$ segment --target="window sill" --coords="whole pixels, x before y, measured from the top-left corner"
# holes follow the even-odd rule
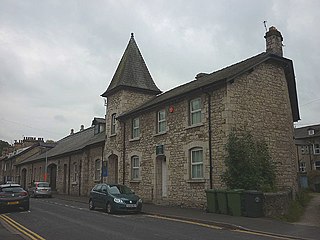
[[[100,179],[98,180],[94,180],[94,183],[100,183],[101,180]]]
[[[110,134],[110,138],[113,137],[117,136],[115,135],[117,134]]]
[[[168,132],[166,130],[165,132],[157,133],[153,136],[155,137],[160,136],[162,135],[164,135]]]
[[[207,181],[204,179],[191,179],[186,181],[188,182],[186,183],[204,183]]]
[[[204,126],[204,123],[198,123],[196,124],[187,126],[185,129],[190,129],[198,127]]]
[[[142,181],[138,179],[134,180],[131,180],[128,182],[133,183],[140,183]]]
[[[71,185],[77,185],[79,183],[75,182],[72,182]]]
[[[136,138],[129,139],[129,142],[139,141],[140,139],[140,137],[136,137]]]

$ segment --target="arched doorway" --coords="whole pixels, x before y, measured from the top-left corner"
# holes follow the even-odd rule
[[[50,164],[48,167],[48,181],[50,185],[52,190],[55,191],[56,191],[56,186],[57,170],[57,165],[55,164]]]
[[[107,182],[110,183],[118,183],[118,156],[114,154],[113,154],[109,156],[108,161],[108,173]]]
[[[27,187],[27,169],[25,168],[23,168],[21,174],[21,186],[25,189],[27,189],[28,185]]]

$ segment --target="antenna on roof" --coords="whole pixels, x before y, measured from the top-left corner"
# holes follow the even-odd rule
[[[266,24],[267,22],[265,19],[263,22],[266,33],[268,31],[267,28]]]

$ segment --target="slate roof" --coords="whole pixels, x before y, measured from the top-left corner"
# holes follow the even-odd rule
[[[125,88],[136,89],[136,90],[154,93],[155,95],[161,93],[161,92],[156,85],[153,80],[146,65],[141,53],[135,41],[134,37],[132,33],[128,44],[114,75],[110,84],[105,92],[100,96],[106,97],[111,94],[117,90]]]
[[[57,157],[65,154],[69,154],[82,150],[86,147],[94,144],[104,142],[105,140],[105,132],[102,132],[98,134],[94,135],[94,126],[92,126],[82,131],[75,133],[64,138],[58,141],[56,146],[45,153],[40,154],[42,155],[34,156],[25,160],[19,164],[17,165],[24,164],[30,162],[39,160],[43,160],[46,156],[47,154],[47,158]]]
[[[294,129],[294,133],[296,141],[298,139],[316,138],[319,138],[320,136],[320,124],[316,125],[313,125],[297,128]],[[309,130],[312,129],[314,130],[314,135],[310,135],[308,134],[308,130]]]
[[[256,66],[264,62],[269,61],[275,61],[283,65],[285,72],[287,80],[292,112],[293,117],[294,121],[298,121],[300,119],[298,105],[294,72],[293,68],[293,64],[291,60],[269,53],[264,52],[255,56],[210,74],[206,74],[204,73],[198,74],[198,79],[177,87],[169,91],[159,95],[149,101],[138,107],[117,117],[120,119],[131,116],[131,114],[136,114],[144,111],[156,106],[161,103],[167,102],[180,97],[197,90],[201,90],[209,87],[214,87],[221,83],[225,83],[232,80],[238,76],[250,70]]]

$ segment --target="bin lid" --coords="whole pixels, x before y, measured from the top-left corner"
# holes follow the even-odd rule
[[[205,192],[214,192],[214,193],[218,190],[214,189],[206,189]]]
[[[229,193],[241,193],[245,191],[245,189],[231,189],[226,191]]]
[[[255,195],[259,195],[263,194],[263,192],[256,190],[247,190],[245,191],[244,192],[244,193],[249,194]]]

